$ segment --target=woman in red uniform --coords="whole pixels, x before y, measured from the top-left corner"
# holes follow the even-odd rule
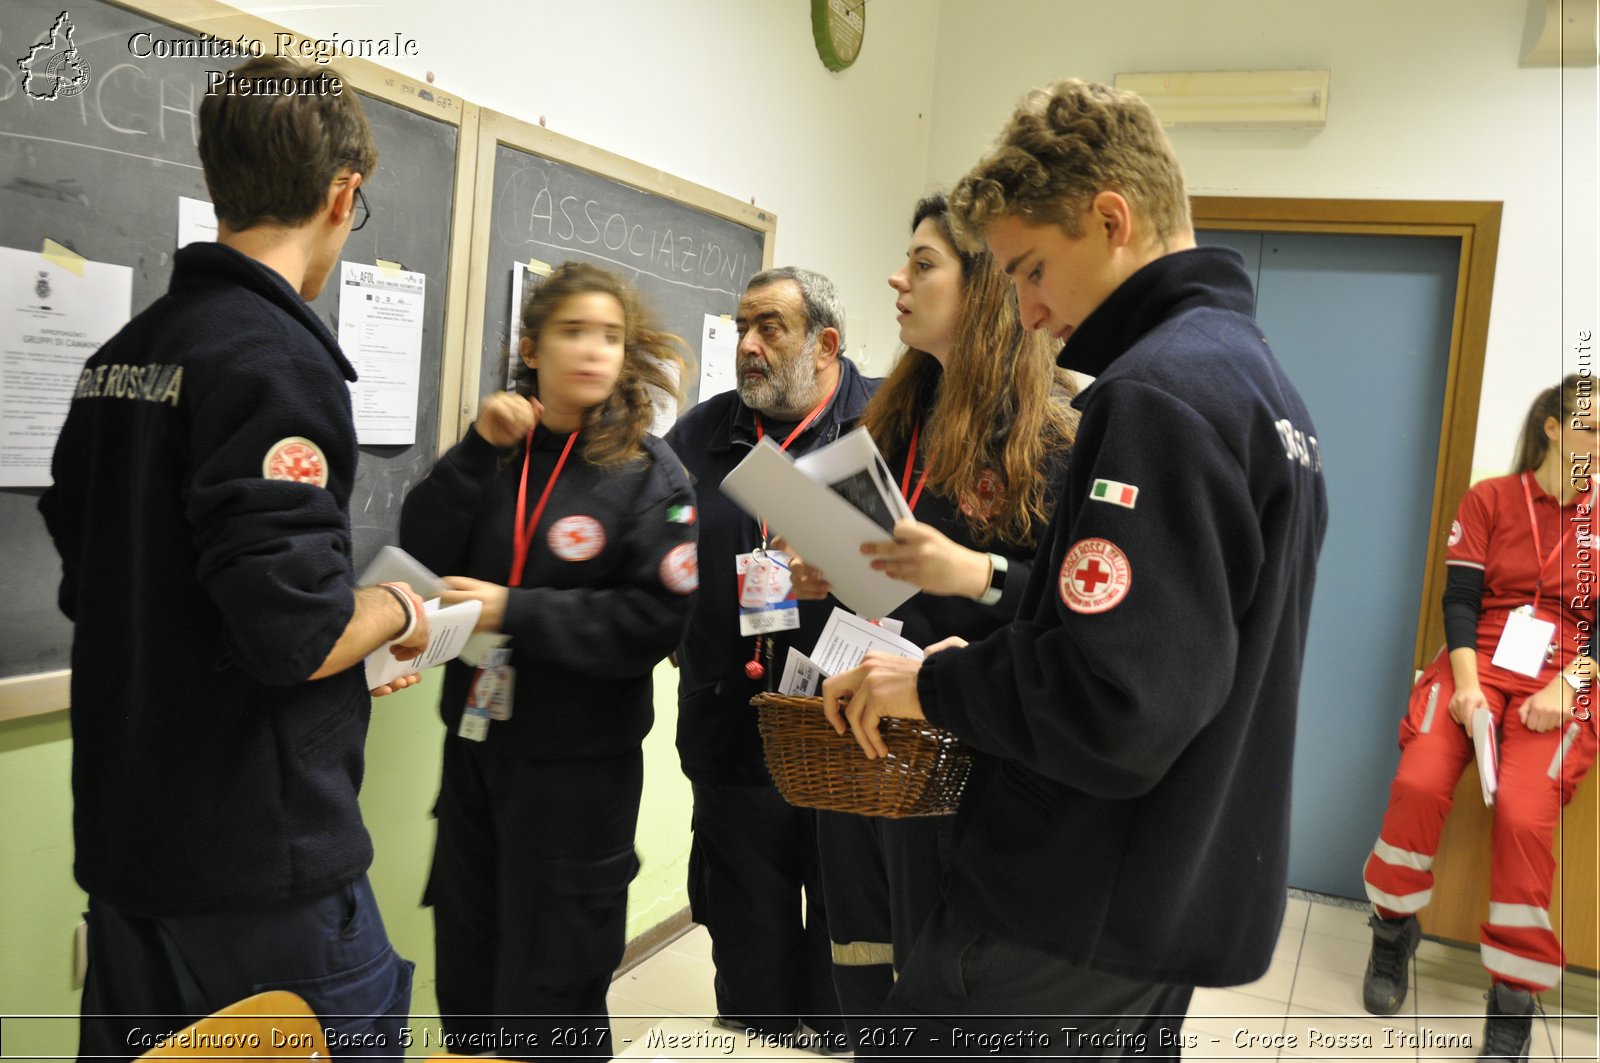
[[[483,603],[478,631],[498,634],[500,646],[474,662],[447,664],[441,704],[446,730],[435,855],[426,898],[434,908],[438,1001],[450,1048],[461,1053],[545,1059],[612,1054],[605,995],[624,950],[627,890],[639,867],[633,844],[642,787],[641,743],[653,721],[652,670],[680,640],[697,580],[695,499],[680,461],[652,435],[652,391],[675,389],[664,366],[681,363],[673,338],[654,330],[625,281],[593,266],[569,262],[544,281],[522,310],[522,394],[496,393],[484,398],[475,424],[408,496],[402,512],[401,544],[449,583],[446,603],[474,599]]]
[[[1019,319],[1006,277],[987,253],[962,253],[956,248],[943,195],[932,195],[916,204],[905,262],[891,275],[904,350],[861,418],[896,475],[916,521],[895,527],[895,541],[871,544],[878,568],[921,589],[893,613],[907,639],[923,647],[953,636],[976,642],[1013,619],[1034,557],[1036,536],[1047,524],[1053,504],[1048,489],[1066,458],[1077,418],[1069,403],[1076,389],[1067,373],[1055,366],[1056,346],[1042,333],[1029,333]],[[865,1017],[879,1011],[919,929],[938,900],[952,816],[898,820],[822,812],[818,829],[837,992],[843,1013]],[[821,572],[800,562],[791,571],[797,596],[822,597],[828,588]]]
[[[1513,474],[1481,481],[1468,491],[1450,531],[1444,612],[1448,647],[1424,670],[1399,733],[1403,752],[1378,840],[1363,874],[1373,905],[1373,946],[1363,986],[1366,1010],[1387,1016],[1398,1011],[1407,993],[1407,963],[1420,937],[1415,913],[1432,899],[1432,861],[1459,776],[1474,756],[1473,717],[1484,712],[1498,738],[1499,773],[1492,837],[1490,910],[1482,929],[1481,958],[1493,979],[1482,1055],[1517,1059],[1528,1046],[1534,995],[1557,982],[1564,953],[1549,917],[1555,862],[1552,837],[1561,811],[1596,758],[1596,735],[1590,715],[1596,571],[1591,544],[1594,499],[1589,476],[1595,452],[1594,380],[1570,376],[1535,399],[1522,430]]]

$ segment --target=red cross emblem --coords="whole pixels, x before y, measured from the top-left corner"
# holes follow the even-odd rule
[[[1095,538],[1080,540],[1068,552],[1062,563],[1058,580],[1060,594],[1065,605],[1076,613],[1090,614],[1100,613],[1111,609],[1125,598],[1131,586],[1131,565],[1121,549],[1107,540]]]
[[[669,590],[681,595],[690,594],[698,588],[698,567],[696,546],[692,543],[682,543],[675,547],[663,557],[658,571],[662,582]]]
[[[263,478],[309,484],[320,487],[326,487],[328,480],[327,462],[322,451],[315,443],[303,437],[287,437],[270,447],[263,461]]]
[[[560,519],[552,524],[547,535],[547,542],[553,554],[563,560],[574,562],[586,561],[598,555],[604,547],[606,539],[604,528],[596,518],[584,515],[574,515]]]

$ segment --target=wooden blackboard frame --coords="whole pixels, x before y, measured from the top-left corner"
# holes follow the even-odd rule
[[[773,267],[777,218],[773,212],[517,118],[484,108],[479,113],[472,241],[473,261],[468,277],[468,305],[479,309],[486,305],[490,284],[501,284],[501,277],[491,269],[489,252],[494,201],[495,154],[500,144],[592,173],[755,230],[762,238],[762,270]],[[468,322],[456,410],[454,442],[475,416],[481,387],[481,355],[484,339],[484,317],[475,313]],[[441,432],[446,417],[441,413]]]
[[[444,328],[440,369],[438,445],[441,451],[456,438],[459,425],[451,411],[458,408],[463,362],[476,368],[476,357],[464,358],[465,339],[473,208],[478,152],[479,107],[368,60],[340,56],[335,65],[348,84],[364,94],[456,127],[457,139],[445,297]],[[273,41],[278,33],[288,33],[297,43],[312,39],[269,21],[210,0],[104,0],[112,6],[185,30],[224,39],[245,38]],[[65,710],[71,700],[68,669],[0,678],[0,721]]]

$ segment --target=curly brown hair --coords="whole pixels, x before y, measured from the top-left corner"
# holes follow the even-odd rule
[[[1069,403],[1077,389],[1070,374],[1055,365],[1055,346],[1045,334],[1024,329],[1007,279],[987,252],[960,253],[963,290],[951,351],[944,369],[930,353],[908,348],[901,355],[863,413],[862,422],[883,450],[905,445],[921,413],[925,389],[939,388],[918,447],[925,454],[929,488],[959,504],[977,544],[999,540],[1028,547],[1048,520],[1045,470],[1048,455],[1071,446],[1078,416]],[[945,196],[935,194],[920,201],[913,214],[911,230],[930,218],[954,250]],[[985,474],[998,479],[998,489],[986,505]]]
[[[998,217],[1014,216],[1029,224],[1057,224],[1070,236],[1080,236],[1080,219],[1101,191],[1119,192],[1152,229],[1154,240],[1164,246],[1174,237],[1193,228],[1183,173],[1169,141],[1149,105],[1137,94],[1071,78],[1032,91],[1023,98],[991,150],[956,186],[950,196],[953,230],[963,249],[980,247],[985,226]]]
[[[569,297],[599,292],[615,297],[623,309],[625,322],[624,363],[609,398],[586,413],[582,427],[584,461],[596,466],[611,467],[643,459],[647,455],[642,443],[654,419],[653,394],[669,395],[681,410],[684,397],[681,387],[689,361],[684,340],[659,328],[654,313],[642,303],[633,287],[616,274],[584,262],[567,262],[557,268],[525,298],[521,313],[523,339],[535,344],[545,323]],[[538,396],[538,372],[524,363],[515,376],[517,392],[525,396]]]

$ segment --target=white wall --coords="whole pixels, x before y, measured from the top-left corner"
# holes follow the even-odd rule
[[[930,181],[952,183],[980,155],[1023,91],[1050,80],[1073,75],[1109,83],[1117,72],[1331,68],[1328,123],[1322,131],[1176,132],[1172,138],[1194,194],[1504,201],[1504,209],[1474,465],[1497,470],[1508,462],[1517,426],[1534,392],[1577,366],[1576,331],[1596,328],[1596,257],[1595,68],[1562,73],[1554,68],[1518,68],[1527,0],[1125,0],[1113,6],[1069,0],[947,0],[941,12],[929,162]]]
[[[776,264],[815,268],[836,282],[851,318],[865,324],[846,339],[853,355],[866,347],[880,373],[897,347],[893,299],[884,281],[903,249],[911,205],[923,187],[939,0],[873,0],[861,58],[843,74],[829,73],[816,56],[806,0],[606,0],[511,2],[464,1],[444,8],[430,0],[396,0],[379,5],[285,5],[275,0],[238,0],[237,6],[316,38],[363,37],[399,33],[419,40],[419,56],[383,63],[419,80],[433,71],[436,86],[474,103],[535,123],[544,116],[547,128],[776,212]]]

